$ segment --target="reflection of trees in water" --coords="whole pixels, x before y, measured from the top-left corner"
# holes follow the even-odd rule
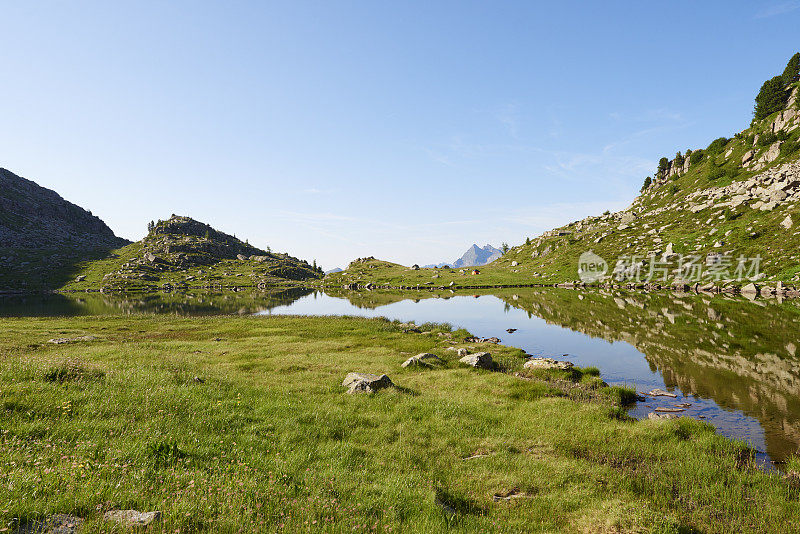
[[[514,293],[497,294],[504,301],[554,324],[609,341],[625,341],[642,352],[653,370],[660,370],[667,385],[679,387],[684,393],[712,399],[722,407],[739,410],[759,420],[765,432],[768,451],[773,458],[783,458],[796,451],[800,442],[800,362],[797,335],[800,330],[800,310],[795,303],[753,302],[737,299],[684,295],[558,290],[518,290]]]
[[[183,315],[236,314],[247,315],[291,304],[300,298],[313,292],[309,289],[299,288],[276,290],[228,292],[203,291],[199,292],[167,292],[106,294],[102,293],[70,294],[30,295],[0,298],[0,316],[45,316],[88,315],[130,313],[162,313]]]

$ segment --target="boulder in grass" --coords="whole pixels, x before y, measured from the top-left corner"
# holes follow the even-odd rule
[[[441,359],[437,356],[431,353],[421,353],[408,359],[400,365],[405,368],[411,366],[430,367],[443,363]]]
[[[479,369],[494,369],[494,363],[491,354],[487,352],[477,352],[479,353],[470,354],[460,358],[459,362]]]
[[[94,336],[89,335],[83,336],[72,338],[56,338],[48,340],[48,343],[57,344],[64,344],[80,342],[92,341],[98,339]]]
[[[749,283],[741,288],[740,292],[743,294],[753,294],[758,295],[759,291],[758,287],[754,284],[753,283]]]
[[[394,386],[390,378],[386,374],[379,375],[364,373],[348,373],[341,385],[349,388],[347,394],[360,393],[373,393],[381,389]]]
[[[524,363],[523,368],[528,369],[553,369],[567,371],[573,369],[573,363],[568,361],[560,361],[549,358],[532,358]]]
[[[104,514],[104,520],[118,523],[126,527],[145,527],[161,518],[161,511],[141,512],[130,509],[128,510],[110,510]]]

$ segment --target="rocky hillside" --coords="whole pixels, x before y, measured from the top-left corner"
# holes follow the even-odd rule
[[[122,246],[130,242],[115,236],[112,230],[101,220],[90,212],[65,200],[54,191],[44,188],[5,169],[0,168],[0,291],[29,291],[55,288],[67,281],[72,275],[76,262],[105,255],[111,250]]]
[[[73,281],[65,285],[64,290],[102,289],[108,291],[120,291],[187,288],[192,287],[218,288],[268,287],[295,283],[320,277],[320,270],[304,261],[288,255],[261,250],[235,237],[216,230],[208,225],[190,218],[173,215],[170,219],[153,224],[148,234],[143,240],[124,247],[103,260],[84,262]]]
[[[65,200],[54,191],[42,187],[5,169],[0,168],[0,247],[17,248],[55,249],[65,247],[90,249],[103,248],[114,248],[127,244],[126,240],[116,237],[114,233],[103,221],[86,210]]]
[[[565,281],[578,279],[578,262],[581,254],[590,250],[610,264],[607,276],[621,282],[651,279],[691,280],[700,269],[702,282],[727,283],[742,274],[749,280],[771,279],[794,282],[800,280],[800,136],[800,108],[798,104],[798,83],[787,86],[788,99],[783,107],[730,138],[717,138],[708,147],[678,154],[671,160],[662,159],[655,176],[646,178],[640,196],[624,211],[586,218],[548,232],[512,249],[494,264],[497,268],[518,271],[534,280]]]

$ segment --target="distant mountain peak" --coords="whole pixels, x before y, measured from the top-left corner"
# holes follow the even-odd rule
[[[450,266],[454,268],[458,268],[485,265],[497,259],[503,255],[502,251],[488,244],[481,248],[477,244],[473,243],[461,257],[453,262],[448,262],[436,264],[425,265],[424,267],[437,267]]]

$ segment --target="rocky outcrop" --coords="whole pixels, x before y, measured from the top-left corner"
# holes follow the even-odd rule
[[[727,186],[700,190],[692,193],[687,196],[689,203],[688,210],[697,212],[712,206],[718,208],[728,207],[735,208],[744,204],[763,211],[770,211],[780,204],[787,202],[795,202],[800,200],[800,160],[770,169],[747,180],[735,182]]]
[[[65,200],[54,191],[42,187],[5,169],[0,168],[0,247],[32,249],[110,249],[123,246],[129,242],[117,237],[111,229],[99,218],[80,207]]]
[[[321,272],[304,261],[285,254],[273,253],[256,248],[232,236],[216,230],[211,226],[188,217],[173,215],[169,220],[158,222],[144,239],[138,243],[139,254],[105,274],[103,281],[104,287],[123,290],[130,287],[160,281],[161,273],[180,272],[199,267],[210,267],[226,260],[246,262],[253,273],[250,283],[259,287],[266,283],[258,281],[272,277],[295,281],[303,281],[321,276]],[[202,269],[195,272],[199,276],[206,274]],[[186,277],[186,283],[195,277]]]

